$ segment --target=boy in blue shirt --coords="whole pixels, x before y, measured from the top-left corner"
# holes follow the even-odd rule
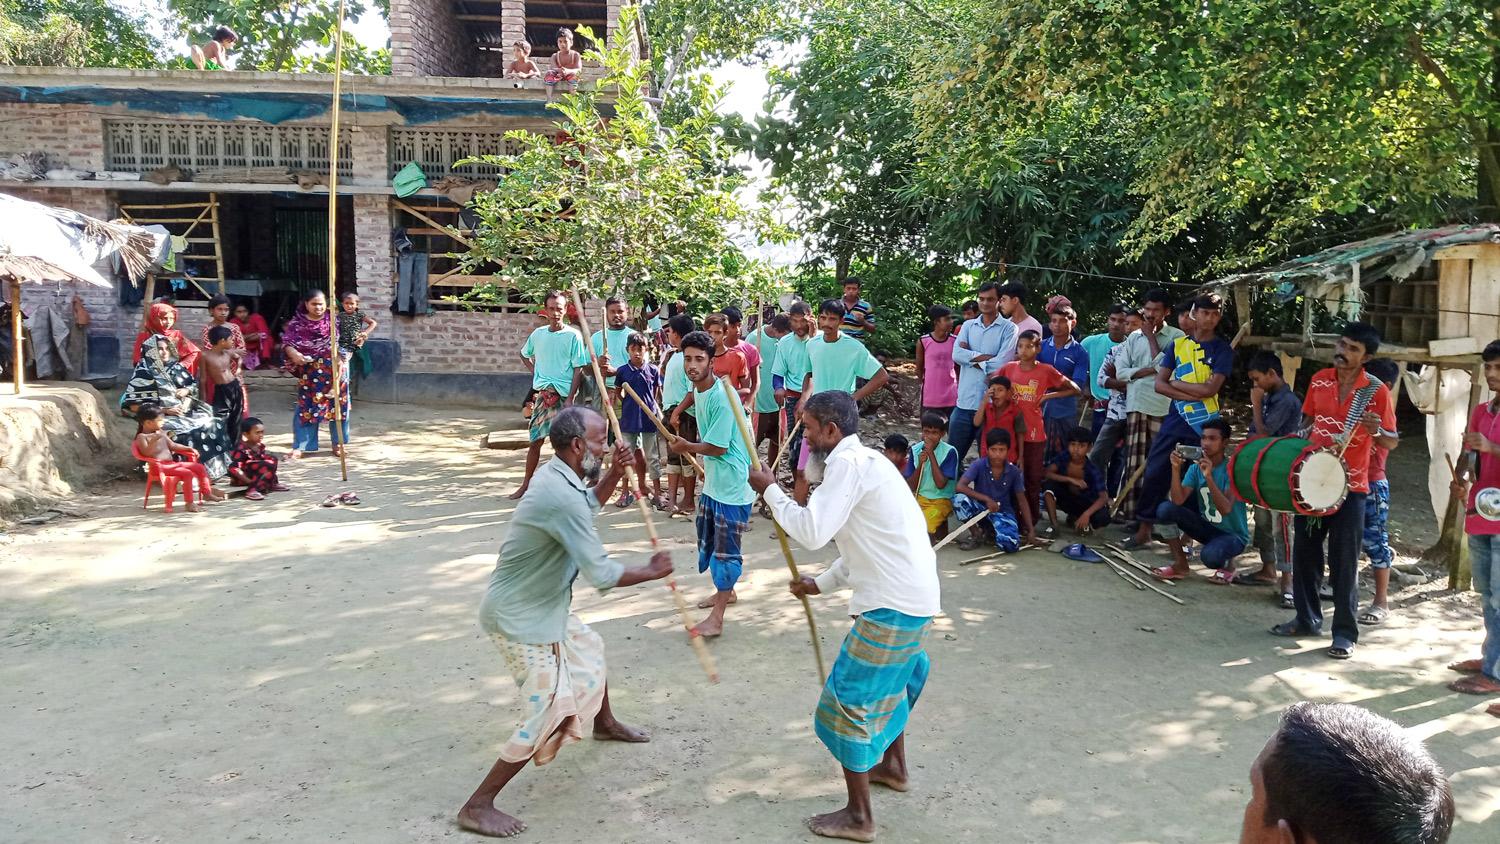
[[[652,492],[649,502],[659,509],[663,506],[661,479],[661,464],[657,447],[657,435],[654,423],[648,417],[646,411],[634,399],[624,398],[620,422],[623,437],[634,453],[635,473],[639,488],[633,493],[627,489],[622,491],[617,507],[622,509],[634,505],[637,495],[645,499],[648,463]],[[646,403],[651,413],[659,415],[659,393],[662,382],[660,373],[656,366],[647,360],[647,337],[633,331],[625,342],[629,360],[615,371],[623,395],[623,385],[628,385],[640,399]]]
[[[1246,548],[1250,539],[1244,502],[1232,494],[1225,453],[1232,431],[1231,425],[1220,417],[1205,422],[1201,435],[1202,456],[1183,473],[1189,462],[1177,449],[1171,453],[1171,487],[1168,500],[1161,503],[1156,513],[1158,522],[1175,526],[1202,545],[1201,557],[1205,566],[1216,570],[1211,582],[1221,585],[1231,584],[1235,579],[1234,558]],[[1152,574],[1161,579],[1176,580],[1189,576],[1190,568],[1181,538],[1177,536],[1168,541],[1174,557],[1173,565],[1153,569]]]
[[[993,429],[985,434],[986,456],[973,462],[958,481],[953,501],[955,514],[965,523],[987,509],[990,514],[986,520],[971,527],[968,535],[959,539],[957,543],[962,550],[972,550],[985,539],[986,525],[993,534],[996,547],[1009,554],[1020,550],[1022,538],[1029,544],[1037,541],[1025,496],[1025,485],[1021,469],[1009,461],[1010,435],[1005,430]]]
[[[1050,523],[1046,537],[1054,536],[1059,523],[1057,513],[1060,508],[1078,532],[1085,534],[1106,526],[1110,520],[1109,505],[1110,501],[1103,474],[1087,457],[1092,443],[1089,428],[1074,426],[1067,436],[1067,450],[1056,458],[1049,467],[1045,479],[1042,496]]]
[[[1043,340],[1036,360],[1049,365],[1078,385],[1089,385],[1089,353],[1072,335],[1076,322],[1076,313],[1071,306],[1059,305],[1049,315],[1050,336]],[[1066,453],[1069,434],[1078,423],[1079,415],[1077,397],[1060,397],[1048,402],[1043,409],[1044,423],[1046,434],[1046,458],[1049,462]]]
[[[1281,362],[1275,353],[1263,350],[1253,354],[1247,366],[1247,375],[1253,386],[1250,392],[1252,419],[1247,435],[1247,440],[1295,435],[1302,422],[1302,401],[1284,380]],[[1273,512],[1256,506],[1253,543],[1259,550],[1262,563],[1261,571],[1240,576],[1239,583],[1247,585],[1270,583],[1278,584],[1283,608],[1294,609],[1291,591],[1292,564],[1291,559],[1292,521],[1290,514]]]

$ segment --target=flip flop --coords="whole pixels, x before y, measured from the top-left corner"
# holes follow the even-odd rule
[[[1242,572],[1235,575],[1233,581],[1234,585],[1251,586],[1273,586],[1277,583],[1277,579],[1266,579],[1260,578],[1249,572]]]
[[[1294,620],[1270,627],[1268,631],[1271,635],[1289,638],[1315,638],[1321,636],[1321,631],[1312,631],[1299,626]]]
[[[1286,609],[1295,609],[1295,603],[1293,594],[1290,592],[1283,592],[1280,597],[1279,602],[1281,608]]]
[[[1327,654],[1330,658],[1338,660],[1346,660],[1352,657],[1355,647],[1354,643],[1336,643],[1327,649]]]
[[[1500,702],[1497,702],[1490,705],[1485,709],[1486,713],[1496,718],[1500,718]]]
[[[1076,543],[1067,546],[1060,552],[1062,556],[1075,561],[1093,563],[1104,563],[1104,558],[1084,544]]]
[[[338,497],[339,502],[348,505],[358,505],[362,503],[358,496],[352,492],[346,492]]]
[[[1360,612],[1357,617],[1358,624],[1369,626],[1377,626],[1383,623],[1387,619],[1389,612],[1386,607],[1376,605],[1372,605],[1368,608]]]
[[[1447,668],[1452,671],[1464,674],[1479,674],[1482,670],[1482,660],[1478,659],[1471,659],[1467,660],[1461,660],[1448,664]]]
[[[257,501],[264,500],[264,494],[255,490],[250,490],[245,493],[245,498],[248,500]]]
[[[321,506],[327,508],[336,507],[340,502],[341,496],[334,494],[328,496],[322,501]]]
[[[1189,576],[1178,572],[1170,566],[1163,566],[1151,569],[1150,574],[1160,580],[1181,580],[1185,579]]]
[[[1236,576],[1231,568],[1216,569],[1209,579],[1210,583],[1222,586],[1234,584]]]
[[[272,492],[282,492],[289,491],[291,488],[283,484],[278,483],[272,487]]]

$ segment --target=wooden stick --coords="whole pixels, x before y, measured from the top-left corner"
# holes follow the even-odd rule
[[[1003,556],[1007,553],[1002,551],[983,555],[965,560],[961,561],[958,565],[963,566],[986,561]]]
[[[1143,458],[1142,464],[1134,471],[1128,480],[1118,491],[1118,497],[1111,509],[1110,514],[1112,518],[1117,515],[1128,495],[1128,491],[1132,487],[1139,481],[1145,470],[1146,466]]]
[[[753,465],[759,467],[764,465],[760,459],[755,448],[754,436],[750,429],[737,393],[732,385],[726,380],[720,380]],[[807,596],[803,595],[800,599],[807,619],[817,666],[819,683],[823,683],[827,676],[815,621]],[[773,518],[780,547],[793,579],[798,581],[800,577],[785,531],[779,523]]]
[[[1159,594],[1180,605],[1185,605],[1184,601],[1172,594],[1163,590],[1154,584],[1155,578],[1149,581],[1142,578],[1130,572],[1124,572],[1128,577],[1141,584],[1146,588]],[[1106,562],[1121,571],[1118,566],[1106,558]]]
[[[987,508],[986,508],[964,523],[933,546],[934,551],[939,550],[953,540],[957,538],[971,527],[977,524],[990,514]]]
[[[669,441],[674,436],[659,418],[633,389],[630,384],[617,380],[624,392],[630,396],[641,408],[644,413],[653,423],[663,438]],[[686,455],[700,475],[704,472],[703,466],[693,454]]]
[[[1109,565],[1110,569],[1120,577],[1139,591],[1145,591],[1145,585],[1132,578],[1116,564],[1106,558],[1105,562]]]
[[[330,323],[332,429],[331,440],[340,462],[341,480],[348,483],[347,450],[341,436],[344,419],[341,398],[344,387],[340,380],[343,375],[338,345],[337,316],[339,305],[336,288],[338,264],[337,231],[339,146],[338,142],[341,108],[342,37],[345,10],[345,0],[339,0],[337,18],[333,35],[335,47],[329,149],[328,216],[328,315]],[[220,263],[220,274],[224,269]]]
[[[11,307],[11,325],[13,344],[13,371],[14,391],[17,396],[21,395],[24,382],[24,359],[21,299],[21,285],[19,277],[12,277],[10,281]]]
[[[776,452],[778,463],[786,454],[786,450],[789,446],[791,441],[802,426],[802,422],[799,417],[783,439]],[[796,462],[794,458],[792,464],[794,467]],[[774,473],[775,468],[771,467]],[[783,411],[778,411],[778,413],[783,413]]]
[[[1138,570],[1144,574],[1150,575],[1151,568],[1113,544],[1105,543],[1104,547],[1111,549],[1110,553],[1114,554],[1117,560]],[[1177,582],[1173,581],[1162,581],[1169,586],[1175,588]]]
[[[686,602],[679,591],[674,577],[669,575],[666,579],[666,586],[672,594],[682,623],[689,636],[690,643],[702,667],[712,683],[717,683],[719,678],[715,663],[700,635],[693,627]],[[590,354],[590,360],[592,372],[606,412],[606,416],[617,442],[623,440],[618,418],[608,397],[606,382],[598,362],[598,356]],[[649,507],[643,498],[637,497],[636,501],[645,524],[654,550],[659,548],[659,539]],[[571,291],[578,314],[579,325],[586,338],[590,334],[583,304],[576,288]],[[625,465],[625,480],[632,490],[636,487],[633,462]]]

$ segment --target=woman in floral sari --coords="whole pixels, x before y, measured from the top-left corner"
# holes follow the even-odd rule
[[[218,419],[210,406],[200,400],[196,378],[180,363],[174,338],[164,334],[148,335],[136,350],[137,364],[120,401],[121,413],[133,418],[143,405],[152,404],[161,408],[164,420],[163,427],[177,443],[196,449],[211,478],[218,479],[227,475],[232,447],[223,420]]]
[[[294,443],[291,458],[297,459],[305,452],[319,451],[319,430],[324,422],[328,423],[335,454],[342,454],[349,435],[348,354],[340,353],[340,381],[337,392],[342,423],[338,431],[334,430],[332,342],[338,331],[323,291],[314,290],[304,296],[301,309],[284,327],[281,339],[287,370],[299,377],[298,398],[293,420]]]

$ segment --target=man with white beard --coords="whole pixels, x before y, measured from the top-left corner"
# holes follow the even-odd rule
[[[645,743],[649,735],[616,720],[610,707],[602,639],[570,611],[572,585],[580,570],[599,591],[666,577],[673,571],[668,551],[658,551],[646,566],[627,568],[607,555],[594,526],[594,518],[634,458],[629,445],[617,441],[610,470],[600,472],[608,434],[604,418],[591,409],[574,406],[559,412],[548,433],[556,456],[538,471],[514,514],[480,611],[480,624],[501,652],[516,683],[527,717],[502,747],[499,759],[457,816],[458,826],[481,835],[507,837],[526,829],[523,822],[493,806],[499,791],[531,760],[539,766],[551,761],[562,746],[582,738],[585,724],[591,724],[594,739]]]

